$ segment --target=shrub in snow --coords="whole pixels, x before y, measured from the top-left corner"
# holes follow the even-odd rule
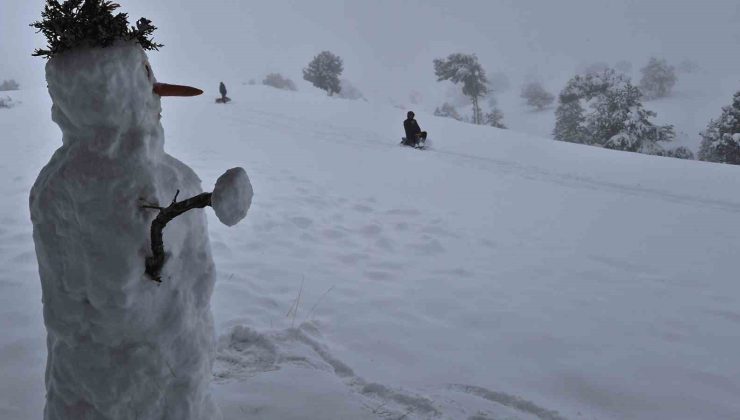
[[[15,80],[11,79],[9,80],[5,80],[1,83],[0,84],[0,91],[11,91],[18,90],[20,86],[19,85]]]
[[[248,85],[252,86],[257,84],[255,79],[251,79],[248,81]]]
[[[341,58],[328,51],[323,51],[312,59],[306,68],[303,69],[303,79],[310,82],[317,88],[327,91],[328,95],[330,96],[341,91],[341,84],[339,78],[343,70],[343,63]]]
[[[653,124],[650,119],[657,114],[643,108],[640,89],[631,84],[628,78],[610,69],[601,73],[575,77],[569,81],[559,96],[559,104],[556,110],[556,124],[553,134],[556,140],[598,145],[612,149],[654,154],[659,154],[663,149],[659,142],[672,141],[675,135],[672,125],[660,126]]]
[[[671,91],[677,80],[674,67],[668,65],[665,60],[652,57],[644,68],[641,69],[642,77],[640,81],[640,89],[648,99],[662,98],[670,95]]]
[[[698,156],[699,160],[733,164],[740,164],[740,90],[734,95],[732,103],[729,106],[723,107],[721,115],[718,119],[710,121],[705,131],[701,132],[702,140]]]
[[[364,96],[360,90],[352,84],[349,80],[345,79],[341,79],[340,84],[340,91],[338,94],[339,97],[344,99],[355,100],[365,99]]]
[[[469,97],[473,105],[473,123],[478,124],[483,124],[483,118],[479,104],[479,99],[487,94],[489,90],[487,85],[488,81],[486,75],[475,54],[466,54],[457,53],[449,55],[446,59],[435,59],[433,63],[435,71],[438,81],[448,80],[456,84],[462,84],[462,91],[465,96]]]
[[[15,102],[9,97],[0,97],[0,109],[5,108],[12,108],[15,104]]]
[[[668,157],[678,158],[679,159],[694,160],[695,158],[694,153],[689,149],[685,147],[682,146],[667,150],[660,154],[660,155]]]
[[[504,125],[503,120],[504,116],[502,111],[496,108],[491,111],[484,116],[485,125],[486,124],[497,128],[504,129],[508,128]]]
[[[266,75],[262,82],[263,85],[270,86],[279,89],[292,91],[296,91],[297,89],[294,83],[290,78],[284,77],[278,73],[271,73]]]
[[[543,110],[554,102],[554,95],[546,91],[540,82],[530,82],[523,86],[520,96],[525,99],[527,104],[539,111]]]
[[[450,118],[460,121],[462,121],[461,117],[457,111],[454,106],[446,102],[440,107],[437,107],[434,112],[435,117],[436,116]]]

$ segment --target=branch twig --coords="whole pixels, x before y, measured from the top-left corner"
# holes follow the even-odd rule
[[[211,206],[211,199],[212,193],[203,193],[179,202],[176,201],[180,191],[178,189],[172,202],[168,207],[163,207],[147,205],[142,206],[143,208],[160,210],[158,216],[152,221],[151,228],[151,243],[152,255],[146,258],[145,265],[146,274],[154,281],[161,282],[161,272],[166,259],[166,254],[163,241],[163,231],[167,224],[176,217],[192,209]]]

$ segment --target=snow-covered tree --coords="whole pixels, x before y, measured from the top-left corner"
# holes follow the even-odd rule
[[[263,85],[270,86],[279,89],[293,91],[297,90],[295,83],[290,79],[281,75],[280,73],[268,73],[265,77],[262,82]]]
[[[702,140],[698,156],[699,160],[732,164],[740,164],[740,90],[734,96],[731,104],[722,108],[722,113],[718,119],[710,121],[705,131],[701,132]]]
[[[624,77],[612,71],[604,71],[600,73],[589,73],[584,76],[578,75],[570,79],[559,95],[559,103],[556,109],[556,123],[553,135],[556,140],[576,143],[591,144],[598,143],[586,127],[587,117],[591,117],[584,107],[592,98],[605,94],[609,86],[622,81]]]
[[[554,102],[554,97],[555,96],[545,90],[541,83],[535,81],[527,83],[523,87],[520,96],[525,99],[527,104],[539,111],[544,109]]]
[[[11,91],[18,90],[20,87],[18,83],[15,80],[11,79],[9,80],[5,80],[1,83],[0,84],[0,91]]]
[[[446,102],[441,105],[443,106],[435,108],[434,115],[436,116],[454,119],[458,121],[462,121],[462,118],[457,111],[454,106]]]
[[[473,106],[473,122],[476,124],[482,124],[482,115],[479,103],[479,99],[487,94],[489,90],[487,85],[488,81],[486,75],[475,54],[468,54],[457,53],[449,55],[446,59],[434,59],[435,76],[436,74],[438,81],[448,80],[456,84],[462,84],[462,90],[463,94],[471,99]]]
[[[669,65],[664,59],[658,59],[651,57],[647,65],[641,69],[642,77],[640,81],[640,88],[644,95],[649,99],[653,99],[665,97],[670,95],[671,91],[677,80],[674,67]]]
[[[348,80],[346,79],[340,79],[340,91],[338,94],[339,97],[344,99],[355,100],[365,99],[361,91]]]
[[[323,51],[312,59],[308,66],[303,69],[303,78],[311,83],[318,88],[327,91],[328,95],[330,96],[341,91],[341,83],[339,78],[343,70],[343,63],[341,58],[334,54],[328,51]]]
[[[559,100],[559,104],[555,112],[556,118],[556,122],[553,135],[556,140],[576,143],[589,144],[589,139],[583,125],[585,120],[584,110],[577,98],[573,99],[561,94]]]
[[[508,128],[504,125],[503,120],[504,116],[502,111],[498,108],[494,108],[490,113],[485,114],[484,119],[485,124],[498,128],[503,129]]]
[[[559,96],[559,105],[556,111],[556,125],[553,135],[558,140],[599,145],[607,148],[651,154],[659,154],[664,150],[659,142],[671,141],[675,136],[672,125],[660,126],[653,124],[650,120],[657,114],[643,108],[640,89],[631,84],[628,78],[610,69],[601,73],[576,76],[569,81]]]

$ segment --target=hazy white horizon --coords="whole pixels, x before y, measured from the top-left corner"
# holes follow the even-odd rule
[[[344,75],[370,97],[406,100],[410,91],[420,91],[427,98],[444,94],[444,86],[436,84],[431,60],[455,52],[476,53],[489,73],[503,71],[516,83],[530,76],[551,82],[553,90],[580,67],[595,62],[630,61],[636,71],[653,55],[666,58],[674,64],[686,58],[699,62],[703,68],[740,86],[740,59],[734,51],[740,43],[740,8],[735,0],[649,0],[568,0],[555,3],[543,0],[470,0],[459,2],[440,0],[372,1],[253,1],[226,0],[209,2],[164,0],[153,2],[142,0],[123,0],[121,11],[128,12],[131,23],[143,15],[159,27],[154,38],[166,47],[149,54],[159,80],[195,84],[214,92],[222,79],[228,85],[261,79],[267,72],[278,71],[294,79],[304,89],[301,70],[318,51],[329,50],[341,56],[345,64]],[[0,53],[6,59],[0,62],[0,79],[14,78],[25,88],[43,85],[44,59],[30,56],[34,48],[43,47],[46,41],[28,25],[39,18],[44,4],[43,0],[3,0],[0,16]]]

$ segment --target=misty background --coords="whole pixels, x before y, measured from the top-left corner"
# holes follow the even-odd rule
[[[153,39],[165,45],[161,50],[148,52],[156,77],[162,82],[194,85],[206,91],[207,96],[216,97],[220,80],[229,88],[253,82],[260,84],[265,75],[276,71],[293,80],[301,92],[319,91],[303,79],[302,70],[320,51],[329,50],[344,60],[343,79],[347,79],[372,103],[430,113],[445,102],[451,103],[467,116],[469,100],[460,94],[460,86],[436,81],[432,61],[456,52],[476,53],[492,84],[494,104],[503,111],[503,123],[511,129],[550,139],[556,118],[550,108],[536,115],[524,106],[518,92],[524,82],[537,81],[556,96],[570,78],[595,64],[622,67],[638,83],[641,69],[653,55],[677,67],[688,61],[697,68],[690,74],[681,74],[670,98],[646,105],[657,112],[658,123],[675,125],[678,137],[672,144],[697,150],[706,123],[717,116],[740,86],[740,4],[735,0],[570,0],[554,2],[547,0],[412,0],[342,1],[338,0],[300,1],[262,1],[124,0],[120,11],[128,13],[130,23],[147,16],[158,28]],[[45,97],[44,59],[30,56],[34,49],[46,46],[45,39],[28,25],[41,17],[44,0],[1,0],[0,9],[0,80],[15,79],[23,89],[35,89]]]
[[[443,0],[265,1],[123,0],[121,11],[128,13],[131,23],[143,15],[158,27],[154,39],[165,45],[160,51],[148,53],[159,81],[194,84],[210,93],[216,93],[219,80],[233,86],[254,79],[259,83],[268,72],[279,72],[293,79],[301,90],[315,89],[302,79],[301,71],[318,52],[328,49],[345,60],[343,77],[353,82],[369,100],[387,100],[400,105],[407,104],[411,92],[419,93],[419,102],[429,112],[441,103],[450,92],[449,83],[436,83],[431,60],[455,52],[476,53],[490,77],[503,72],[517,92],[523,80],[539,79],[556,95],[567,80],[584,67],[597,62],[613,65],[620,60],[630,61],[635,79],[651,55],[667,59],[673,65],[687,59],[697,62],[709,88],[724,96],[716,102],[725,104],[740,85],[740,55],[736,54],[740,39],[740,6],[736,0],[570,0],[554,2],[547,0]],[[27,25],[40,18],[43,0],[1,0],[0,17],[0,79],[16,79],[23,89],[44,87],[44,59],[30,56],[35,48],[46,46],[44,38]],[[681,91],[680,77],[676,90]]]

